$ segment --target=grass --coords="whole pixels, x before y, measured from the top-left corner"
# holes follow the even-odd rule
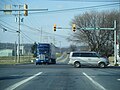
[[[36,59],[32,57],[34,56],[30,55],[31,56],[20,56],[20,63],[18,63],[17,58],[16,56],[0,56],[0,64],[22,64],[31,63],[35,63],[30,61]],[[61,53],[57,53],[56,56],[59,57],[61,56]]]
[[[0,64],[19,64],[17,60],[17,57],[13,56],[1,56],[0,59]],[[31,63],[31,60],[35,59],[31,56],[20,56],[20,64],[23,63],[21,64],[26,63]]]

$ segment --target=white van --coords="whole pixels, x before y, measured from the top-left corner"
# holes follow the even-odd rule
[[[105,67],[109,64],[109,60],[106,58],[102,57],[98,54],[95,52],[83,51],[79,51],[81,52],[71,52],[69,57],[70,59],[69,63],[67,64],[71,64],[75,66],[74,67],[78,68],[82,66],[80,65],[93,65],[101,67],[99,68],[104,68]]]

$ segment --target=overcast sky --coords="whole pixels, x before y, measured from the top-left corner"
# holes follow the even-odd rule
[[[72,44],[65,39],[72,34],[72,29],[57,29],[57,31],[55,33],[53,30],[53,24],[55,24],[64,28],[71,28],[70,23],[74,17],[75,16],[83,13],[87,11],[91,11],[96,10],[98,11],[107,10],[119,9],[120,4],[110,5],[109,4],[119,3],[118,2],[119,0],[78,0],[0,0],[0,10],[4,9],[5,5],[12,5],[12,9],[17,9],[19,8],[14,6],[17,5],[22,5],[26,4],[28,5],[28,9],[48,9],[48,11],[29,11],[29,13],[26,17],[22,15],[21,18],[22,19],[23,17],[23,22],[21,22],[21,43],[25,43],[44,42],[48,42],[56,44],[56,46],[60,46],[60,42],[62,47],[66,46],[70,46],[68,45]],[[18,12],[12,12],[12,14],[10,15],[5,15],[1,10],[0,12],[0,42],[7,42],[14,43],[15,41],[18,42],[18,35],[16,31],[18,31],[18,16],[16,16],[14,15],[19,13]],[[19,12],[23,15],[23,11]],[[97,6],[99,7],[94,7],[94,9],[93,6]],[[92,8],[88,8],[88,7],[92,7]],[[20,8],[23,9],[23,7]],[[3,31],[6,30],[8,31]],[[103,5],[105,6],[102,6]]]

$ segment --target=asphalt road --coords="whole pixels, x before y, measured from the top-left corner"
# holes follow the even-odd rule
[[[73,66],[65,64],[49,65],[37,65],[37,66],[34,64],[28,64],[24,65],[0,65],[0,90],[39,90],[120,90],[120,67],[110,67],[102,69],[100,68],[94,67],[90,67],[74,68]]]

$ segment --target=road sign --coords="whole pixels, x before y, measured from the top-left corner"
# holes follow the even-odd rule
[[[4,13],[7,14],[12,14],[12,5],[5,5],[4,8],[5,9]]]
[[[115,30],[115,28],[101,28],[98,27],[94,28],[76,28],[79,30]]]

